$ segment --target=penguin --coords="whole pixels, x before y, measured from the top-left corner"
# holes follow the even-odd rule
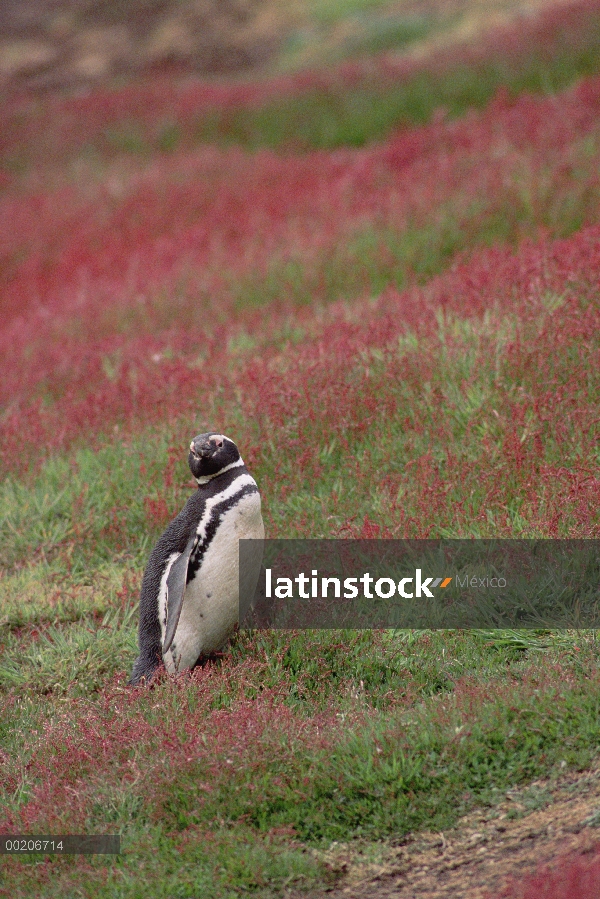
[[[148,684],[163,662],[168,673],[175,674],[192,668],[204,658],[223,648],[238,622],[239,606],[239,542],[240,538],[264,539],[260,494],[255,481],[249,473],[235,443],[223,434],[209,432],[195,436],[190,445],[188,463],[198,487],[182,510],[168,526],[151,552],[143,577],[140,600],[139,637],[139,653],[128,684],[134,686],[144,679]],[[257,558],[252,570],[242,574],[252,591],[258,579],[261,559]]]

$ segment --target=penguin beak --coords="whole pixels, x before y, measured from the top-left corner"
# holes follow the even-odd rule
[[[202,440],[193,439],[190,445],[190,450],[194,457],[198,459],[212,456],[216,450],[222,447],[224,439],[222,435],[214,434],[209,437],[209,438]]]
[[[195,458],[205,458],[211,455],[215,448],[210,441],[206,441],[202,443],[195,443],[193,440],[190,447],[192,453]]]

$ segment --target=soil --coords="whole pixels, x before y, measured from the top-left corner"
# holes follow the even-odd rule
[[[510,791],[502,803],[494,808],[476,812],[462,819],[456,828],[444,833],[419,833],[384,845],[376,863],[365,861],[360,846],[335,845],[323,857],[333,876],[342,876],[335,886],[319,894],[311,894],[310,899],[445,899],[489,899],[512,884],[516,886],[540,867],[564,865],[565,859],[593,860],[600,850],[600,769],[591,772],[563,776],[553,783],[538,781],[519,791]]]
[[[24,88],[36,90],[78,86],[141,73],[166,71],[218,74],[248,70],[263,66],[276,51],[296,20],[296,0],[280,3],[275,0],[3,0],[0,4],[0,87],[6,89]]]
[[[426,56],[440,45],[477,39],[482,32],[507,23],[516,16],[533,15],[545,6],[562,4],[571,0],[388,0],[370,10],[353,10],[356,4],[330,18],[318,12],[318,0],[120,0],[0,0],[0,92],[5,93],[66,89],[83,90],[98,84],[123,80],[133,76],[163,73],[182,75],[218,76],[261,73],[327,65],[359,50],[366,35],[394,22],[426,20],[434,24],[431,35],[412,43],[403,51],[415,56]],[[332,6],[323,0],[326,10]]]

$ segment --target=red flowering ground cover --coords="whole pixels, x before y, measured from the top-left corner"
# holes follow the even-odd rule
[[[191,135],[199,108],[218,104],[267,116],[282,83],[232,87],[135,86],[34,106],[9,104],[4,139],[12,168],[0,186],[1,455],[4,468],[0,589],[3,795],[2,828],[122,831],[128,852],[116,862],[49,859],[37,865],[9,859],[6,884],[11,895],[139,895],[148,879],[154,895],[271,896],[339,877],[322,853],[330,841],[376,841],[428,827],[445,831],[473,806],[494,806],[505,791],[594,763],[598,746],[598,647],[590,634],[258,634],[238,636],[225,658],[179,683],[165,678],[151,691],[124,691],[123,682],[134,655],[137,584],[151,540],[188,495],[183,448],[193,433],[216,426],[235,437],[260,485],[269,536],[599,536],[600,163],[600,78],[581,63],[577,83],[548,95],[501,91],[485,106],[475,94],[462,116],[437,115],[358,148],[315,149],[224,147],[225,124],[212,145]],[[473,50],[465,66],[528,68],[523,61],[556,46],[559,25],[573,59],[596,4],[570,6]],[[169,106],[185,134],[170,152],[157,152],[149,136]],[[146,143],[134,153],[105,142],[107,126],[133,118]],[[286,81],[288,97],[329,91],[326,74]],[[349,97],[367,77],[361,63],[332,74]],[[451,70],[444,50],[426,65],[437,78]],[[559,899],[559,880],[539,874],[549,899]],[[564,885],[598,877],[575,864]],[[382,59],[388,85],[405,71]],[[13,163],[23,143],[28,163],[20,173]]]
[[[40,98],[26,94],[10,97],[4,108],[0,152],[16,175],[27,160],[43,166],[50,159],[68,160],[77,151],[114,155],[124,151],[136,153],[164,152],[203,140],[254,145],[333,146],[385,137],[393,129],[411,122],[424,123],[435,109],[442,106],[454,115],[487,103],[499,86],[504,85],[516,94],[525,90],[556,91],[582,75],[597,72],[600,37],[598,0],[551,3],[513,15],[506,25],[481,34],[476,42],[469,40],[444,46],[443,40],[433,51],[411,55],[389,53],[348,61],[333,68],[298,72],[293,75],[229,82],[201,81],[188,77],[166,77],[157,72],[126,84]],[[342,106],[349,116],[354,103],[367,127],[351,119],[352,127],[339,131],[334,124]],[[388,109],[389,93],[397,97]],[[380,107],[374,116],[369,107]],[[303,114],[314,122],[299,120]]]
[[[545,866],[536,875],[526,878],[519,884],[513,884],[500,894],[501,899],[588,899],[600,893],[600,854],[596,852],[577,858],[558,859],[552,866]]]
[[[482,114],[451,124],[439,123],[403,135],[370,149],[284,158],[210,150],[157,160],[142,173],[109,174],[102,184],[89,183],[46,193],[6,193],[2,205],[4,270],[2,351],[13,363],[3,379],[6,436],[2,447],[4,465],[21,464],[18,446],[32,428],[48,446],[67,446],[84,430],[102,431],[104,423],[152,422],[203,399],[216,387],[241,380],[229,344],[249,332],[264,358],[280,349],[266,346],[292,316],[297,324],[311,318],[313,306],[330,299],[366,296],[392,282],[401,286],[444,266],[449,255],[499,237],[513,242],[527,234],[562,234],[596,218],[599,198],[597,117],[600,98],[600,81],[591,78],[561,99],[498,101]],[[484,307],[470,296],[455,311],[467,315]],[[260,320],[268,303],[270,322],[269,336],[261,332]]]

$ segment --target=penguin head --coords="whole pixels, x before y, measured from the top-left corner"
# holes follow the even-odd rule
[[[231,465],[237,463],[241,463],[241,458],[237,447],[231,439],[222,434],[211,432],[195,436],[191,442],[188,460],[190,469],[195,479],[201,484],[209,480]]]

